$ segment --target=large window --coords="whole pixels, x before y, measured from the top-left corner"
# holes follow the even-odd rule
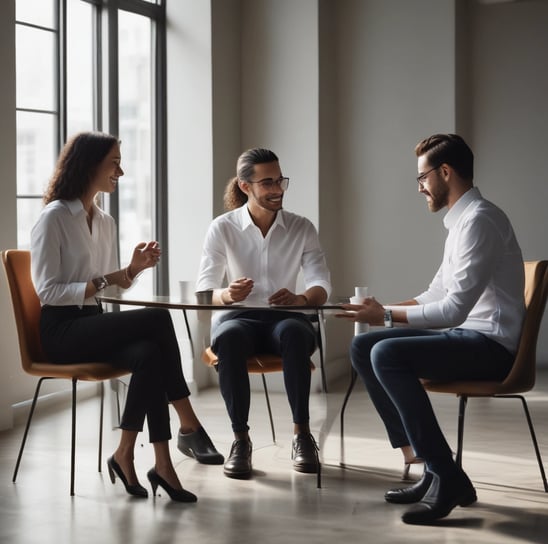
[[[165,208],[159,213],[165,186],[165,152],[163,148],[165,129],[165,118],[163,97],[165,65],[165,12],[162,1],[121,0],[16,0],[17,78],[17,164],[18,247],[29,247],[30,231],[42,207],[41,197],[51,175],[59,150],[68,137],[82,130],[100,130],[118,135],[121,141],[122,165],[125,173],[115,194],[105,199],[104,206],[115,218],[119,226],[120,257],[123,264],[129,261],[134,245],[140,241],[156,239],[166,246],[167,221]],[[145,273],[136,286],[136,290],[164,292],[167,284],[167,263],[157,270]]]

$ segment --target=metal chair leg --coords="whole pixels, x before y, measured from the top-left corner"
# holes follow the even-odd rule
[[[71,454],[71,465],[70,488],[70,495],[74,497],[75,464],[75,451],[76,429],[76,405],[77,383],[77,379],[73,377],[72,382],[72,421]]]
[[[466,396],[461,396],[459,400],[459,405],[457,443],[457,451],[455,461],[458,467],[462,468],[463,437],[464,427],[465,411],[467,403],[468,397]]]
[[[320,365],[321,377],[323,393],[328,393],[327,382],[324,360],[323,331],[323,327],[324,319],[323,310],[319,309],[317,313],[318,325],[318,347],[320,355]]]
[[[544,467],[534,428],[526,400],[522,395],[501,395],[496,398],[516,398],[520,400],[522,404],[528,425],[536,456],[544,488],[544,491],[548,493],[548,484]]]
[[[276,441],[275,435],[275,431],[273,419],[271,407],[268,391],[265,375],[261,374],[265,396],[271,428],[273,442],[275,443]]]
[[[344,457],[344,419],[346,407],[350,396],[357,380],[357,373],[353,367],[351,370],[351,377],[349,385],[341,408],[340,419],[340,430],[341,452],[341,459]],[[345,463],[341,460],[340,464],[342,467]]]
[[[99,382],[100,392],[100,406],[99,429],[99,435],[98,458],[98,472],[101,472],[102,462],[102,455],[103,433],[103,429],[104,407],[104,382]]]
[[[25,429],[18,455],[12,479],[12,482],[15,483],[27,438],[33,416],[39,394],[41,386],[43,381],[50,378],[44,377],[39,379],[32,402]]]

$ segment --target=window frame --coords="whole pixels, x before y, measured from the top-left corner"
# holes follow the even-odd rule
[[[78,0],[95,6],[92,32],[94,59],[93,65],[94,129],[118,135],[119,127],[118,88],[118,11],[122,10],[150,18],[152,26],[152,104],[153,108],[152,147],[152,171],[154,202],[152,211],[155,236],[161,247],[168,248],[167,162],[166,19],[165,0],[158,0],[154,3],[141,0]],[[50,28],[16,20],[14,24],[35,28],[56,34],[54,50],[54,75],[55,91],[54,110],[38,110],[16,106],[16,111],[55,115],[57,119],[54,133],[56,156],[67,138],[67,0],[53,0],[54,27]],[[164,295],[169,293],[169,269],[167,256],[154,269],[153,289],[156,294]],[[109,198],[108,211],[119,225],[119,204],[118,195],[115,191]],[[41,199],[42,195],[28,195],[17,192],[16,199]]]

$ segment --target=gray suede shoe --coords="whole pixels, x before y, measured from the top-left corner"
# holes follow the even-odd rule
[[[178,440],[178,448],[183,454],[196,459],[199,463],[216,465],[224,463],[224,457],[216,449],[204,428],[200,427],[199,429],[191,433],[184,434],[179,431]]]

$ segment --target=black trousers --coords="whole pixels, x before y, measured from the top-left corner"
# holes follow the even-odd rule
[[[313,326],[305,315],[287,311],[273,311],[247,310],[235,314],[212,329],[212,348],[218,357],[218,372],[220,387],[231,421],[233,432],[247,431],[250,405],[250,384],[247,369],[246,359],[256,353],[273,353],[282,356],[284,383],[292,413],[294,423],[303,424],[309,422],[309,400],[311,380],[310,357],[316,348],[316,338]]]
[[[45,353],[54,363],[106,362],[118,368],[129,370],[132,374],[120,428],[131,431],[142,431],[146,416],[148,425],[150,442],[165,441],[171,439],[168,402],[188,397],[190,393],[183,374],[180,353],[170,313],[166,309],[150,308],[103,314],[101,306],[43,306],[41,314],[41,339]]]

